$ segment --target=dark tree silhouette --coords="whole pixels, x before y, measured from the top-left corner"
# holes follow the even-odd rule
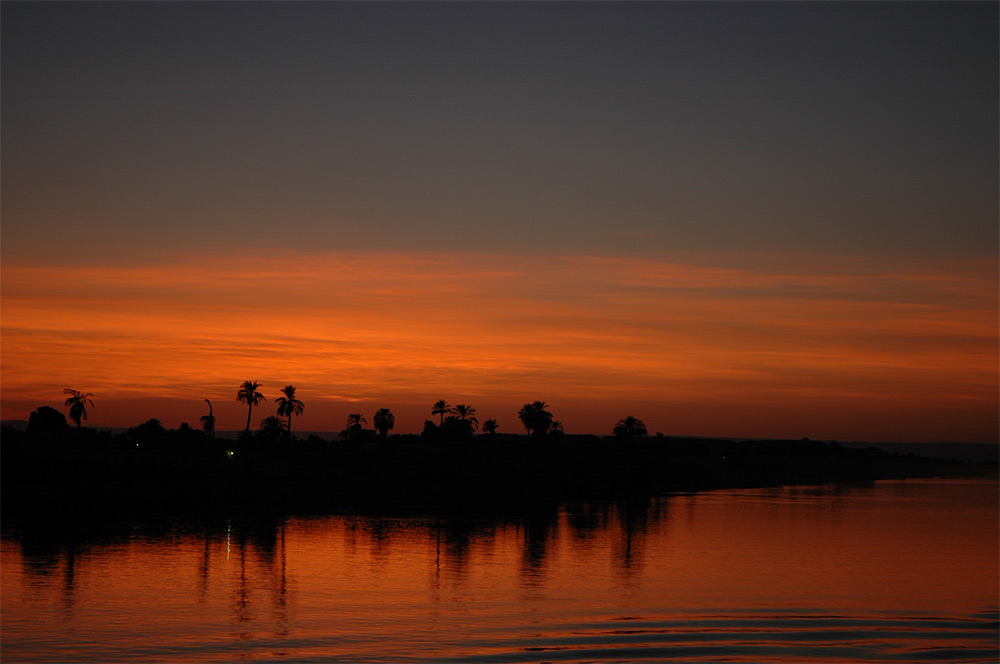
[[[472,432],[478,429],[479,423],[478,419],[475,417],[476,409],[470,406],[463,404],[459,404],[454,407],[454,412],[458,415],[460,419],[469,423],[469,427]]]
[[[642,420],[629,415],[617,422],[614,427],[612,433],[615,438],[630,440],[637,438],[645,437],[648,432],[644,423]]]
[[[361,413],[353,413],[348,415],[347,420],[347,426],[343,433],[345,439],[349,439],[362,433],[362,424],[367,422]]]
[[[494,419],[488,419],[483,422],[482,429],[484,433],[490,434],[491,438],[495,436],[496,431],[498,428],[498,422]]]
[[[304,403],[295,397],[295,392],[296,388],[292,385],[287,385],[281,389],[282,396],[278,397],[276,401],[277,405],[277,415],[287,417],[287,426],[286,431],[290,437],[291,432],[291,419],[293,414],[297,415],[301,415],[304,409]]]
[[[443,428],[445,416],[452,414],[455,412],[453,408],[446,403],[444,399],[438,401],[433,405],[431,413],[440,415],[440,424]]]
[[[544,436],[549,430],[552,424],[553,418],[552,414],[547,410],[548,406],[544,401],[536,401],[531,403],[526,403],[519,411],[518,416],[524,426],[530,435],[538,437]]]
[[[59,411],[54,408],[47,406],[41,406],[36,410],[31,412],[26,430],[29,434],[43,438],[53,438],[70,430],[65,416]]]
[[[456,415],[450,415],[444,419],[441,429],[442,434],[448,439],[456,439],[471,436],[471,432],[470,423],[461,419]]]
[[[255,381],[246,380],[242,385],[237,396],[237,400],[248,405],[248,418],[245,433],[249,433],[253,407],[262,401],[266,401],[266,397],[259,391],[260,384]]]
[[[518,413],[518,416],[528,435],[530,436],[532,432],[531,419],[531,404],[527,403],[522,406]]]
[[[276,416],[268,416],[260,421],[259,431],[268,441],[275,442],[281,434],[287,432],[287,425],[283,420]]]
[[[390,409],[386,408],[381,408],[373,415],[373,425],[382,438],[386,438],[389,430],[394,429],[395,420],[394,416]]]
[[[166,429],[158,419],[154,418],[150,418],[149,420],[128,430],[128,437],[138,443],[149,444],[155,444],[163,442],[167,433]]]
[[[204,415],[200,417],[203,431],[209,435],[211,440],[214,440],[215,424],[216,422],[211,402],[207,398],[204,399],[209,406],[210,411],[208,415]]]
[[[77,427],[81,427],[81,421],[88,419],[86,405],[95,406],[91,397],[95,396],[91,393],[86,393],[68,388],[64,390],[64,394],[69,395],[64,405],[69,406],[69,416],[75,422]]]

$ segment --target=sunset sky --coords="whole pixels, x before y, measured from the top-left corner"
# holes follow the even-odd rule
[[[155,416],[169,427],[198,422],[211,398],[220,429],[241,429],[247,412],[235,397],[242,380],[258,380],[268,401],[253,412],[270,416],[281,387],[293,383],[306,407],[294,430],[340,431],[348,413],[393,409],[397,433],[419,432],[435,400],[470,404],[508,433],[523,431],[515,415],[524,402],[543,399],[568,433],[606,433],[629,413],[665,435],[996,442],[1000,436],[999,204],[998,3],[241,3],[34,3],[1,3],[2,207],[0,214],[0,418],[25,419],[39,405],[62,407],[64,387],[94,393],[89,425],[126,428]]]

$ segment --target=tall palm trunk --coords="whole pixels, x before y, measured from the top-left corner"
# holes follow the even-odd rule
[[[251,421],[252,411],[253,405],[252,400],[249,404],[248,412],[248,416],[246,428],[246,432],[249,432]]]
[[[210,400],[206,398],[205,400],[208,405],[210,409],[209,416],[209,420],[211,423],[210,440],[214,441],[215,427],[215,423],[214,419],[213,408]]]

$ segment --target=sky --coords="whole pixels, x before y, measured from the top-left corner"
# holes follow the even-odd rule
[[[197,422],[211,399],[220,429],[241,429],[247,417],[235,394],[243,380],[258,380],[267,399],[254,415],[271,415],[279,388],[292,383],[306,406],[292,430],[338,431],[349,413],[393,409],[397,433],[419,432],[435,400],[470,404],[508,433],[522,430],[515,413],[523,403],[543,399],[568,433],[606,433],[626,414],[642,418],[652,434],[885,441],[996,441],[1000,438],[998,5],[994,3],[517,2],[399,3],[4,3],[0,4],[0,142],[0,418],[25,419],[39,405],[62,407],[64,387],[94,393],[89,425],[127,428],[154,416],[170,427]]]

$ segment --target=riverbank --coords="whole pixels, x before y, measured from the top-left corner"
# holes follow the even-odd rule
[[[891,478],[988,475],[997,471],[997,465],[885,452],[877,449],[852,449],[833,443],[814,441],[742,441],[653,437],[628,441],[592,436],[564,436],[557,440],[538,440],[516,435],[481,436],[458,440],[427,440],[413,435],[350,441],[328,441],[314,436],[304,440],[210,440],[196,432],[171,432],[153,441],[76,430],[57,439],[40,440],[5,428],[0,465],[3,515],[89,511],[230,511],[235,510],[319,513],[360,506],[427,506],[446,509],[512,507],[545,501],[585,499],[625,499],[720,488],[872,481]]]

